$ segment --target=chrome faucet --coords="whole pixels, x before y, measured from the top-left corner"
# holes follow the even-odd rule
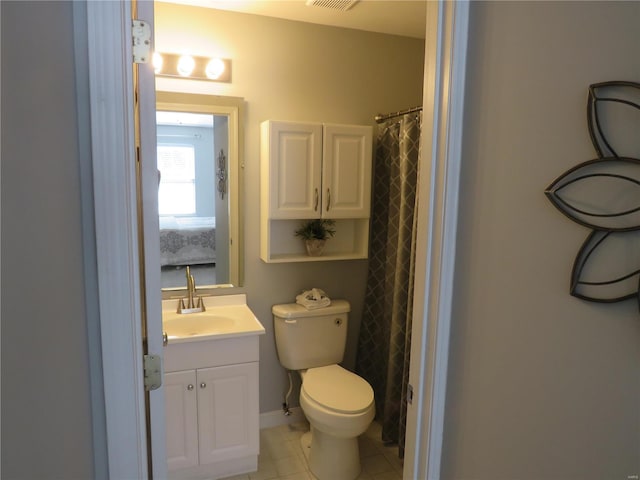
[[[187,287],[187,297],[178,300],[177,314],[185,314],[196,313],[205,311],[204,303],[202,298],[196,295],[196,287],[194,278],[190,271],[190,266],[187,266],[185,271]],[[184,304],[186,299],[186,305]]]

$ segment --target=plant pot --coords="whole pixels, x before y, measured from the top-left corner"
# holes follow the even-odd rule
[[[306,249],[309,256],[321,256],[323,252],[325,246],[326,240],[322,239],[306,239],[305,242]]]

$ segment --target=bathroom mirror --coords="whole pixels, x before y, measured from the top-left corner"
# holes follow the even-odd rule
[[[242,166],[240,142],[240,118],[242,103],[241,98],[166,92],[157,92],[156,115],[157,130],[158,194],[161,282],[163,291],[186,289],[186,266],[189,266],[198,289],[242,286],[242,212],[240,207]]]

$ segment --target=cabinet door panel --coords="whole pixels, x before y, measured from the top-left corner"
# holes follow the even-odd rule
[[[322,126],[318,124],[302,124],[290,122],[269,122],[269,154],[270,170],[269,179],[271,183],[269,187],[270,193],[270,208],[271,218],[312,218],[320,216],[320,212],[322,145]]]
[[[370,214],[372,147],[372,127],[363,126],[325,125],[323,137],[323,209],[322,216],[328,218],[368,218]]]
[[[169,471],[174,471],[178,469],[194,466],[198,464],[197,404],[196,375],[195,370],[168,373],[164,377],[167,442],[166,454],[167,458],[167,466]]]
[[[198,370],[199,451],[201,464],[250,455],[259,453],[258,373],[258,362],[250,363]]]

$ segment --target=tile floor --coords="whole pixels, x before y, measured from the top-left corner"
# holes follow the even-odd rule
[[[224,480],[316,480],[309,470],[300,443],[300,438],[309,428],[307,422],[302,422],[260,430],[260,453],[257,472],[229,477]],[[357,480],[402,480],[402,462],[397,455],[397,446],[384,446],[380,439],[380,426],[377,422],[373,422],[370,428],[359,439],[362,472]]]

